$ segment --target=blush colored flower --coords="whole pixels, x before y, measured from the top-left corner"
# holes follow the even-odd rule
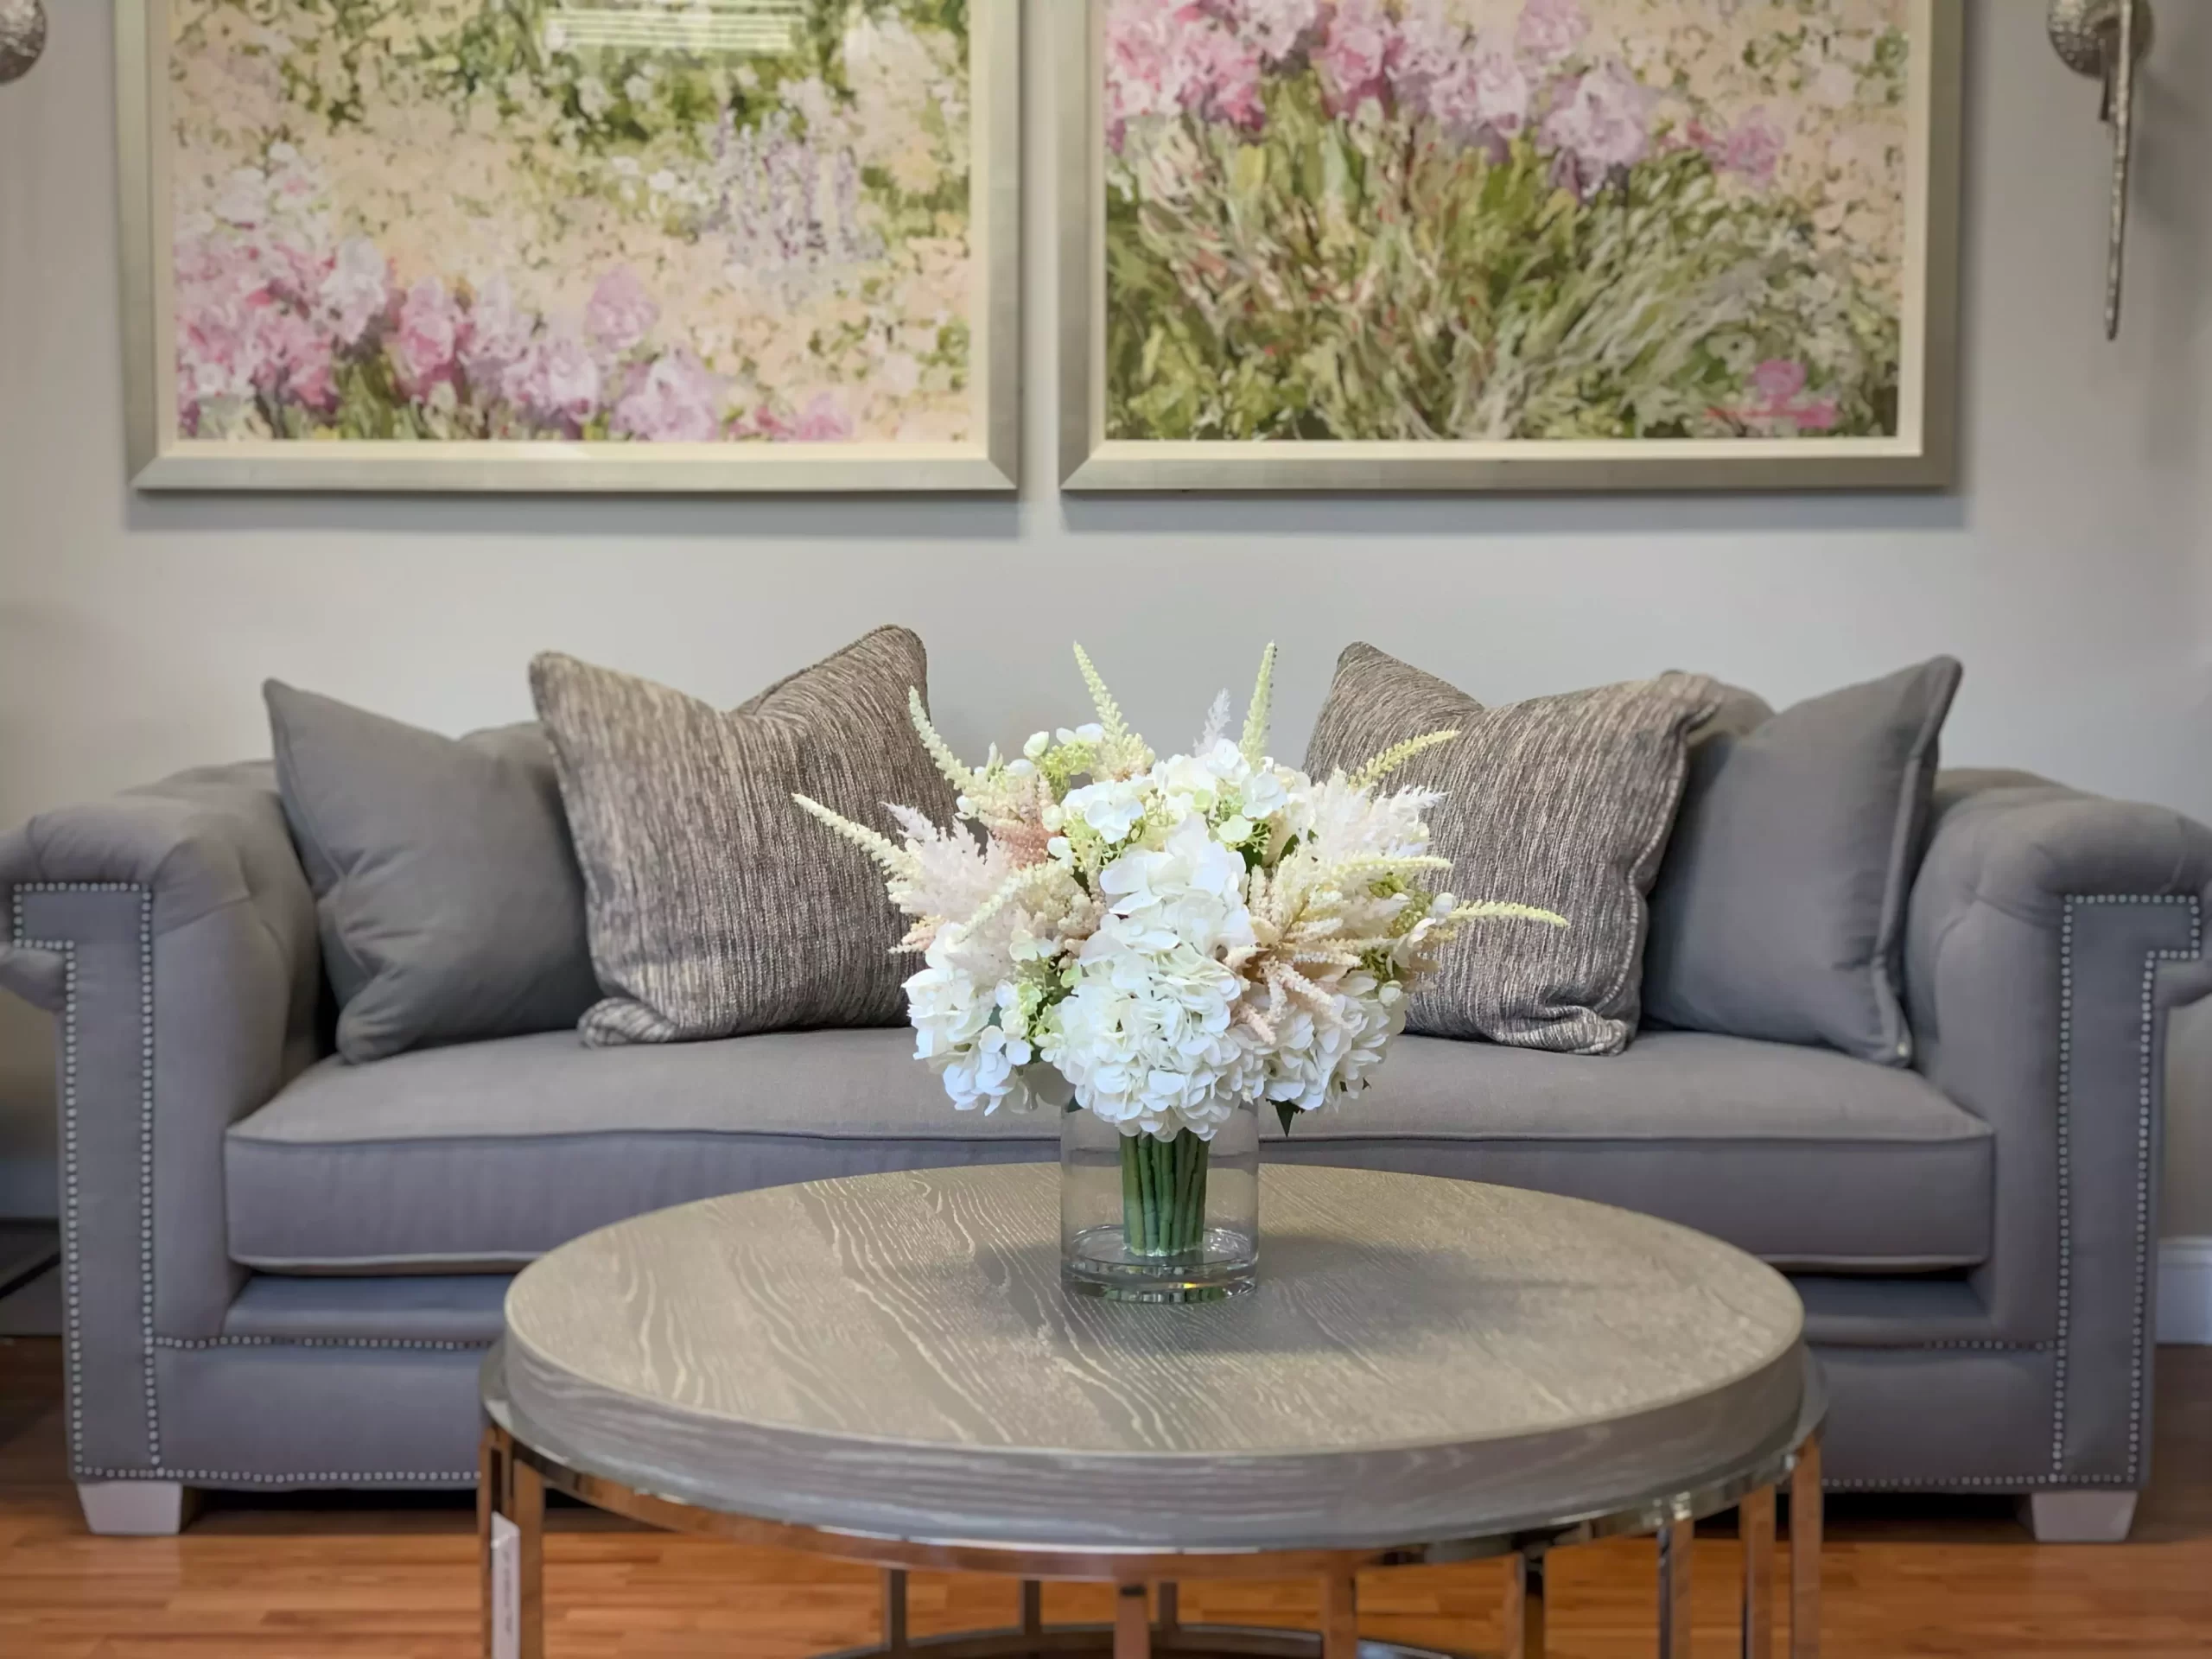
[[[1540,65],[1551,66],[1571,55],[1591,29],[1591,21],[1580,0],[1527,0],[1516,28],[1516,43],[1521,52]]]
[[[797,442],[849,442],[854,435],[854,422],[834,393],[826,391],[817,393],[803,411],[791,435]]]
[[[623,264],[601,277],[585,311],[585,328],[594,343],[610,354],[621,355],[642,343],[659,317],[659,307],[649,296],[633,270]]]
[[[1403,43],[1394,19],[1379,0],[1338,0],[1315,59],[1333,108],[1341,112],[1352,111],[1369,100],[1379,100],[1388,89],[1390,73],[1403,52]]]
[[[1319,24],[1322,10],[1321,0],[1219,0],[1216,11],[1241,39],[1248,43],[1270,65],[1296,54]]]
[[[507,374],[505,389],[510,399],[542,423],[576,431],[592,416],[598,405],[601,383],[601,369],[588,345],[571,326],[550,330],[533,340],[528,351]]]
[[[1715,167],[1763,186],[1771,181],[1785,146],[1785,135],[1763,105],[1751,109],[1724,138],[1706,141],[1704,147]]]
[[[352,349],[388,308],[391,299],[390,263],[371,241],[357,236],[342,242],[328,272],[323,278],[317,298],[318,308],[340,349]]]
[[[1576,78],[1545,118],[1540,132],[1543,143],[1556,154],[1562,180],[1570,182],[1586,195],[1595,190],[1614,169],[1631,166],[1647,153],[1649,139],[1647,124],[1651,94],[1618,63],[1611,63]]]
[[[535,329],[535,318],[517,308],[505,276],[496,275],[475,291],[462,325],[458,346],[459,363],[474,385],[496,391],[505,385],[508,374],[527,354]]]
[[[338,396],[334,375],[335,354],[330,337],[298,312],[286,311],[270,327],[268,334],[274,350],[273,370],[264,390],[318,413],[327,414],[337,406]]]
[[[631,387],[615,405],[612,425],[615,432],[642,441],[664,442],[707,442],[721,436],[724,382],[704,366],[690,352],[680,349],[664,353],[643,371],[634,371]]]
[[[1510,51],[1493,44],[1475,45],[1461,29],[1431,14],[1406,20],[1404,54],[1394,76],[1394,87],[1403,102],[1428,114],[1463,143],[1472,143],[1511,138],[1525,127],[1530,112],[1532,89],[1527,72]]]
[[[1260,98],[1262,49],[1254,39],[1230,29],[1196,0],[1115,0],[1106,22],[1106,111],[1110,140],[1118,149],[1130,120],[1183,115],[1254,127],[1263,116]]]
[[[1770,405],[1786,404],[1802,393],[1807,385],[1808,374],[1804,364],[1794,359],[1770,359],[1760,362],[1753,370],[1749,378],[1751,388],[1763,401]]]
[[[426,277],[409,289],[400,306],[389,347],[400,385],[410,397],[420,399],[440,382],[450,382],[454,374],[462,321],[459,308],[439,280]]]

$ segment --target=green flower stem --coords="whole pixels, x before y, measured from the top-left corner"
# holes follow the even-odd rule
[[[1203,1243],[1210,1143],[1185,1129],[1166,1141],[1145,1135],[1122,1137],[1121,1147],[1122,1179],[1126,1239],[1132,1253],[1150,1255],[1174,1255],[1197,1249]]]

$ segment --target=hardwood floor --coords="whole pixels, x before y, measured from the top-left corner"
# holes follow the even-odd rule
[[[65,1471],[59,1343],[0,1340],[0,1656],[13,1659],[269,1659],[277,1656],[378,1656],[380,1659],[465,1659],[477,1651],[474,1510],[462,1497],[217,1498],[182,1538],[103,1541],[85,1535]],[[1834,1501],[1825,1559],[1825,1651],[1841,1659],[1891,1659],[1895,1656],[2212,1656],[2212,1348],[2161,1350],[2156,1483],[2126,1547],[2033,1547],[2002,1502]],[[578,1510],[555,1515],[546,1571],[552,1659],[710,1655],[790,1659],[875,1639],[879,1588],[870,1571],[791,1554],[648,1533]],[[1652,1652],[1653,1548],[1647,1540],[1561,1552],[1551,1571],[1552,1652],[1600,1659]],[[1359,1586],[1363,1634],[1463,1649],[1496,1646],[1503,1570],[1485,1564],[1366,1574]],[[911,1589],[914,1634],[1013,1621],[1015,1590],[1008,1580],[920,1577]],[[1318,1584],[1191,1586],[1184,1616],[1193,1621],[1310,1624],[1319,1615]],[[1694,1562],[1700,1652],[1733,1652],[1734,1542],[1724,1530],[1698,1540]],[[1048,1619],[1108,1619],[1111,1598],[1087,1586],[1047,1588]]]

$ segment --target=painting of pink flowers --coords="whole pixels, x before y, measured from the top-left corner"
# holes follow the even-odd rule
[[[1931,314],[1928,226],[1942,181],[1933,130],[1956,73],[1931,0],[1096,0],[1090,16],[1091,256],[1098,264],[1094,445],[1457,445],[1494,459],[1582,454],[1610,461],[1668,454],[1929,458]]]
[[[162,451],[293,445],[321,460],[335,446],[500,446],[500,454],[715,446],[734,460],[830,449],[872,456],[983,454],[993,434],[980,331],[989,317],[988,266],[975,208],[980,172],[1012,158],[982,153],[976,19],[1004,0],[138,0],[156,92],[153,301],[161,312]]]

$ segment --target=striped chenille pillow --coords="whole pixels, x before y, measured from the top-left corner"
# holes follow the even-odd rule
[[[1446,798],[1431,816],[1434,852],[1453,861],[1447,885],[1463,900],[1510,899],[1551,909],[1569,918],[1567,930],[1503,922],[1465,929],[1434,976],[1408,1002],[1408,1030],[1567,1052],[1608,1055],[1624,1049],[1637,1028],[1648,894],[1664,852],[1685,778],[1687,736],[1718,706],[1719,686],[1707,677],[1676,673],[1488,709],[1443,681],[1361,643],[1344,652],[1306,758],[1310,773],[1350,771],[1391,744],[1440,728],[1457,728],[1460,739],[1418,756],[1394,781],[1443,790]]]
[[[926,691],[925,648],[911,631],[885,626],[728,712],[653,683],[548,652],[531,664],[532,694],[556,758],[563,799],[585,882],[591,957],[604,997],[582,1016],[579,1030],[592,1046],[715,1038],[801,1027],[894,1025],[903,1018],[902,979],[914,964],[888,953],[906,929],[868,861],[834,846],[791,804],[797,791],[865,823],[880,823],[885,801],[912,804],[942,823],[952,818],[951,792],[908,726],[908,688]]]

